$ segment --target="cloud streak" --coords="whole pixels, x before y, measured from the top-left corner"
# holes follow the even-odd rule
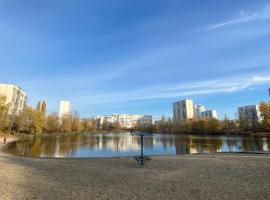
[[[178,97],[185,97],[189,96],[219,93],[230,93],[242,90],[259,85],[270,83],[270,75],[265,76],[255,76],[240,78],[228,78],[218,79],[207,81],[185,83],[177,85],[163,86],[147,88],[138,89],[138,90],[115,93],[100,94],[89,97],[84,97],[80,100],[84,101],[88,99],[93,103],[106,103],[107,101],[112,102],[125,102],[130,101],[158,99]]]
[[[269,4],[266,6],[260,11],[255,12],[251,13],[246,13],[245,11],[241,10],[239,12],[238,17],[219,23],[212,25],[203,30],[205,31],[209,31],[232,25],[240,24],[248,22],[263,20],[269,19],[270,17],[270,4]]]

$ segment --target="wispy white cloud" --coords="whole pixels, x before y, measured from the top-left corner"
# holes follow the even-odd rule
[[[265,20],[270,18],[270,4],[267,4],[262,10],[255,12],[251,13],[247,13],[243,10],[240,10],[238,16],[226,21],[215,24],[212,25],[204,29],[204,31],[209,31],[221,28],[226,26],[240,24],[248,22],[261,20]]]
[[[218,93],[230,93],[254,87],[255,86],[270,83],[270,75],[265,76],[255,76],[239,78],[232,78],[234,77],[218,79],[207,81],[185,83],[177,85],[169,85],[156,87],[137,89],[139,90],[121,92],[117,93],[112,93],[100,94],[89,97],[92,103],[104,103],[108,101],[111,102],[121,102],[138,100],[157,99],[177,97],[184,97],[188,96],[209,94]],[[88,97],[82,97],[84,101],[88,99]]]

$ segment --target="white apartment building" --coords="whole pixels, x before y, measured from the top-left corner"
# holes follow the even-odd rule
[[[17,115],[21,112],[23,111],[27,104],[27,95],[20,87],[13,84],[0,84],[0,95],[6,96],[6,103],[8,103],[10,105],[9,110],[9,114],[12,115]]]
[[[215,110],[208,110],[201,112],[201,114],[202,118],[213,118],[217,119],[217,111]]]
[[[61,117],[66,114],[71,114],[71,110],[72,112],[71,107],[71,103],[68,101],[60,101],[60,103],[59,116]]]
[[[95,119],[97,120],[99,127],[103,126],[103,124],[110,125],[117,123],[121,126],[120,127],[129,129],[133,128],[137,125],[139,124],[142,125],[151,125],[152,123],[152,116],[150,115],[142,115],[124,114],[113,114],[109,116],[96,116]]]
[[[250,122],[258,122],[262,120],[261,114],[259,110],[259,106],[257,105],[246,105],[248,106],[239,107],[238,110],[239,118],[242,119],[248,120]]]
[[[196,119],[201,119],[202,117],[202,112],[206,111],[205,110],[205,107],[204,106],[199,104],[195,104],[194,107],[194,115]]]
[[[189,99],[185,99],[173,103],[173,112],[174,120],[177,122],[186,121],[186,120],[194,118],[194,112],[193,101]]]

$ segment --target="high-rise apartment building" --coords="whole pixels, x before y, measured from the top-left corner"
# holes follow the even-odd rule
[[[60,117],[66,114],[71,114],[71,103],[68,101],[61,101],[60,104],[59,115]]]
[[[177,122],[186,121],[186,120],[194,118],[194,112],[193,101],[189,99],[185,99],[173,103],[173,112],[174,120]]]
[[[201,112],[201,114],[202,118],[213,118],[217,119],[217,111],[215,110],[208,110]]]
[[[199,104],[195,104],[194,107],[194,115],[196,119],[201,119],[202,117],[202,112],[206,111],[205,110],[205,107],[204,106]]]
[[[259,106],[257,105],[246,105],[248,106],[239,107],[238,110],[239,118],[245,120],[246,120],[251,123],[256,122],[258,122],[262,120],[261,114],[259,110]]]
[[[9,114],[12,115],[17,115],[21,112],[23,111],[27,104],[27,95],[19,86],[12,84],[0,84],[0,95],[6,96],[6,103],[10,104],[9,105]]]

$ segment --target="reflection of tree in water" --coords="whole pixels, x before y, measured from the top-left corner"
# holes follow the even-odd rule
[[[190,137],[184,137],[176,136],[174,142],[175,142],[174,145],[175,143],[176,154],[186,154],[190,153],[190,149],[189,145],[190,141]]]
[[[218,152],[221,148],[223,144],[223,142],[222,138],[216,137],[201,137],[185,136],[181,136],[183,137],[176,136],[175,138],[175,142],[176,154],[182,154],[195,153],[214,152]]]
[[[242,141],[243,150],[246,151],[263,151],[264,149],[264,141],[266,141],[261,138],[251,137],[247,138],[244,138]]]
[[[153,149],[154,143],[154,137],[150,136],[145,136],[144,139],[144,147],[149,149]],[[139,142],[140,144],[140,138],[137,138],[137,144]]]
[[[41,143],[43,144],[42,149],[42,153],[46,156],[48,157],[52,155],[53,154],[51,153],[56,151],[56,137],[42,137],[43,142]]]
[[[128,135],[115,134],[111,135],[109,134],[107,135],[101,134],[97,135],[81,136],[80,137],[84,138],[79,142],[82,144],[80,144],[82,148],[94,149],[105,150],[109,150],[117,152],[122,152],[131,150],[135,150],[139,149],[140,145],[140,139],[141,138]],[[153,147],[153,138],[151,137],[145,137],[144,141],[145,147]]]
[[[205,148],[209,151],[207,152],[217,152],[221,150],[223,143],[223,142],[222,138],[218,137],[209,137],[211,138],[207,138],[205,142],[205,144],[207,148]]]
[[[175,140],[173,136],[168,135],[164,135],[164,136],[159,137],[161,136],[159,136],[155,138],[153,136],[153,140],[157,143],[159,143],[163,145],[161,146],[165,149],[167,149],[169,147],[174,146],[175,142]]]
[[[11,153],[24,156],[46,156],[63,157],[76,156],[80,150],[85,149],[89,151],[93,149],[102,150],[108,150],[116,152],[121,152],[136,151],[140,150],[140,137],[122,134],[99,134],[95,135],[63,135],[41,136],[23,138],[17,141],[13,146],[9,147]],[[270,138],[264,137],[219,137],[192,136],[182,135],[156,135],[152,137],[144,136],[144,147],[155,151],[155,145],[162,145],[163,149],[170,147],[175,147],[176,154],[199,153],[214,152],[221,151],[221,149],[227,151],[269,151],[270,143]]]
[[[68,137],[64,135],[59,135],[61,136],[57,137],[57,153],[56,151],[57,156],[62,156],[66,155],[67,151],[68,153],[70,149],[71,136]]]
[[[41,137],[33,137],[33,138],[30,144],[31,154],[32,155],[37,156],[41,155],[41,141],[42,141]]]

